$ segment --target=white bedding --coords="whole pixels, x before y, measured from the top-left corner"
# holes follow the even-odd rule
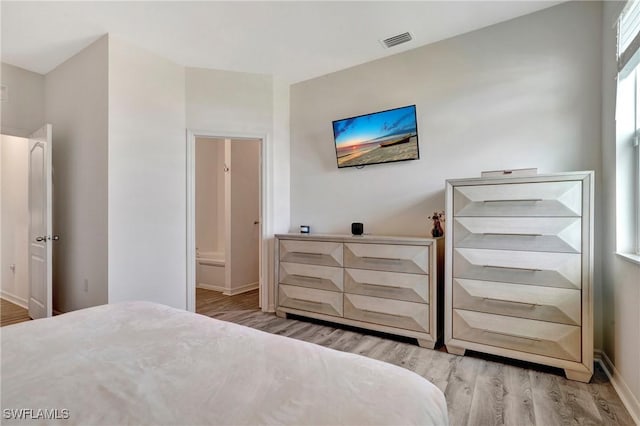
[[[342,352],[160,305],[144,302],[133,302],[95,307],[51,318],[1,328],[2,354],[1,386],[2,424],[24,424],[29,422],[11,420],[8,410],[25,409],[28,417],[57,416],[62,419],[53,421],[33,420],[35,424],[95,424],[110,425],[129,424],[224,425],[263,424],[374,425],[446,424],[448,420],[443,393],[427,380],[405,369],[357,355]]]

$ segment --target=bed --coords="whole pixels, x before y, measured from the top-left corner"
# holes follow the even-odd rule
[[[2,354],[1,396],[3,424],[26,424],[14,417],[25,416],[40,425],[48,416],[50,424],[101,424],[198,425],[213,424],[230,425],[261,424],[373,425],[448,424],[445,399],[441,391],[427,380],[405,369],[361,356],[338,351],[149,302],[129,302],[89,308],[54,317],[1,328]]]

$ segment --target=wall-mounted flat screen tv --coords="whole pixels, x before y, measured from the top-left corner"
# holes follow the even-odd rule
[[[415,105],[403,107],[334,121],[333,122],[333,129],[338,168],[411,160],[419,159],[418,135],[417,130],[416,109]]]

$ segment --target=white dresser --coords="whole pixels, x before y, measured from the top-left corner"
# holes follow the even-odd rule
[[[563,368],[569,379],[589,382],[593,372],[593,293],[592,289],[593,249],[593,172],[573,172],[525,177],[503,177],[448,180],[446,186],[446,229],[447,249],[445,267],[445,343],[449,352],[461,355],[468,349]]]
[[[394,334],[416,338],[421,346],[433,348],[442,332],[438,333],[438,323],[442,331],[442,321],[437,318],[438,299],[443,305],[442,281],[438,281],[438,270],[442,268],[444,239],[397,237],[300,234],[276,234],[276,313],[283,317],[288,313]]]

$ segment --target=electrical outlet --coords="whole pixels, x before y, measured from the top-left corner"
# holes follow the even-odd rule
[[[84,292],[88,292],[89,284],[89,282],[87,278],[85,278],[84,281]]]

